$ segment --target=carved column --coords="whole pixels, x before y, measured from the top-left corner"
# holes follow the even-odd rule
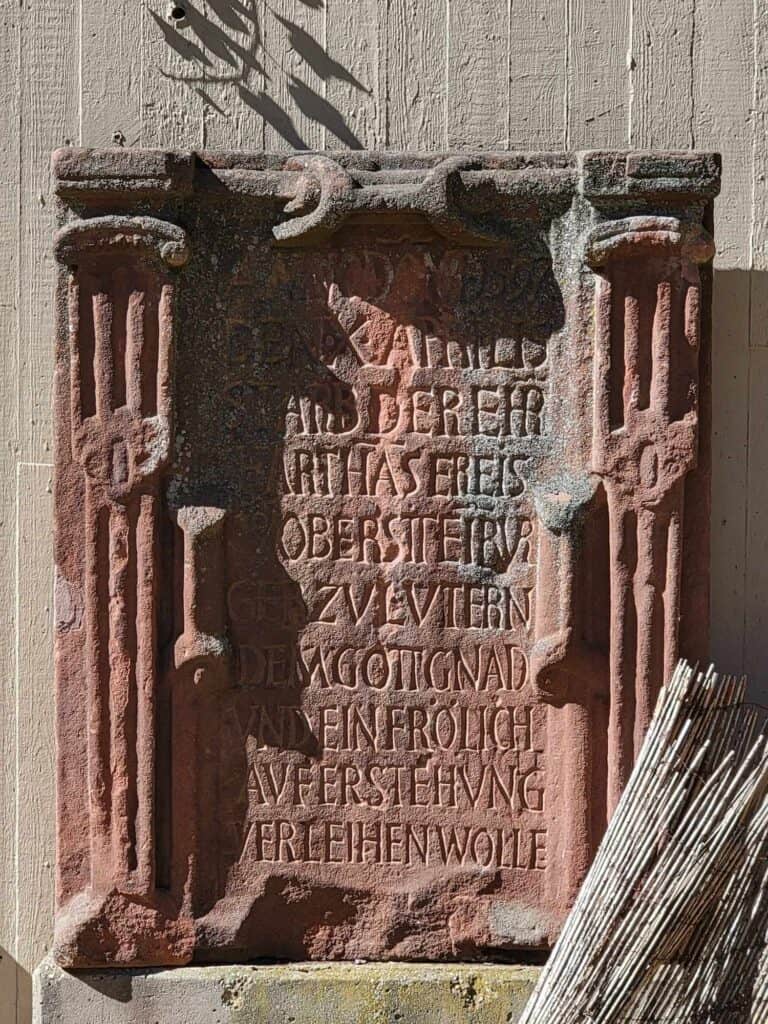
[[[604,704],[607,670],[604,654],[590,645],[585,625],[584,580],[592,571],[584,539],[586,519],[595,512],[595,479],[586,475],[557,478],[550,490],[541,489],[537,494],[536,506],[540,524],[537,575],[537,593],[546,595],[537,608],[535,641],[530,654],[531,677],[539,696],[551,706],[549,721],[561,757],[561,812],[568,823],[567,835],[579,837],[558,875],[559,891],[567,902],[574,900],[604,831],[603,762],[605,722]]]
[[[587,243],[587,260],[597,274],[594,379],[593,470],[602,477],[608,501],[611,594],[610,667],[611,680],[608,763],[608,809],[616,805],[646,731],[659,688],[678,658],[684,478],[697,461],[700,318],[700,279],[698,265],[712,258],[713,244],[701,227],[670,217],[636,216],[597,225]]]
[[[217,702],[228,681],[231,667],[231,650],[226,634],[226,591],[224,570],[226,510],[194,506],[178,509],[175,519],[183,534],[183,629],[174,646],[173,702],[174,746],[172,789],[176,854],[173,864],[184,871],[184,878],[174,879],[174,887],[184,892],[185,911],[199,917],[210,908],[218,888],[216,842],[218,825],[212,809],[217,803],[217,767],[219,756],[216,748]]]
[[[68,269],[69,376],[71,452],[84,477],[84,508],[69,508],[69,515],[84,517],[84,556],[85,684],[83,698],[87,703],[87,776],[89,816],[90,889],[92,893],[118,892],[147,897],[156,889],[155,744],[159,666],[157,628],[161,570],[158,547],[162,513],[161,478],[171,458],[173,426],[173,347],[175,270],[188,262],[188,248],[184,230],[154,218],[106,216],[72,223],[57,235],[56,255]]]

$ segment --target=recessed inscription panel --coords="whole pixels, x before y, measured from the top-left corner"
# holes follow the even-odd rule
[[[240,457],[262,461],[261,475],[274,486],[228,519],[226,529],[226,605],[234,678],[215,712],[223,783],[219,881],[249,897],[267,890],[284,893],[297,884],[343,889],[361,927],[373,890],[382,915],[400,919],[395,954],[422,955],[451,943],[449,921],[468,897],[498,889],[529,906],[543,903],[541,940],[551,925],[546,880],[555,800],[548,774],[548,710],[531,683],[529,662],[538,596],[538,519],[530,480],[550,451],[550,338],[562,325],[563,314],[549,253],[532,231],[527,244],[537,257],[526,262],[508,246],[492,253],[452,247],[429,236],[404,248],[401,235],[358,232],[321,251],[275,253],[268,284],[292,282],[292,303],[263,313],[255,281],[263,265],[237,267],[238,309],[226,325],[229,359],[223,390],[233,412],[230,427]],[[261,369],[275,358],[293,366],[279,398]],[[441,887],[450,891],[432,906],[409,915],[407,902]],[[362,955],[376,955],[377,937],[359,931],[354,940]],[[259,944],[256,902],[246,941]],[[254,442],[270,426],[274,442]],[[423,940],[426,919],[436,939]],[[463,879],[455,893],[446,878]]]
[[[229,329],[229,399],[254,412],[268,383],[250,369],[274,356],[304,369],[281,399],[278,446],[263,451],[276,490],[227,526],[227,611],[233,648],[234,688],[222,695],[218,735],[225,789],[221,875],[245,895],[277,880],[302,879],[345,890],[352,907],[373,889],[384,906],[442,886],[446,874],[464,882],[441,906],[440,944],[448,943],[448,920],[469,895],[500,888],[544,903],[552,795],[547,790],[547,709],[532,687],[529,661],[537,596],[537,519],[529,478],[548,450],[549,339],[563,320],[549,254],[539,240],[538,258],[526,263],[508,249],[492,253],[455,248],[431,237],[403,248],[402,239],[359,233],[320,252],[274,255],[269,282],[291,281],[300,291],[288,308],[272,310],[268,319],[249,318],[246,297]],[[401,921],[400,954],[423,952],[424,913]],[[255,425],[244,419],[231,427],[242,444]],[[362,934],[355,940],[365,955],[375,955],[375,941]],[[237,272],[240,290],[255,271],[244,264]]]

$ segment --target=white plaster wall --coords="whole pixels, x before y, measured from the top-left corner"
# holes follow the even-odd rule
[[[30,1018],[30,972],[50,943],[54,857],[51,616],[51,538],[52,211],[48,153],[61,144],[265,148],[361,146],[398,149],[499,148],[549,149],[627,147],[719,149],[724,157],[724,191],[717,205],[714,346],[713,655],[723,669],[751,672],[768,704],[768,229],[766,117],[768,90],[768,7],[760,0],[180,0],[189,17],[175,26],[169,0],[0,0],[0,656],[0,1024],[25,1024]]]

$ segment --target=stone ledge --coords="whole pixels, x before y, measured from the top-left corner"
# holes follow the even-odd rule
[[[241,194],[284,202],[295,197],[296,182],[302,174],[296,157],[317,161],[318,157],[344,168],[352,184],[367,186],[369,193],[376,184],[384,185],[390,202],[401,190],[422,181],[443,162],[460,158],[457,153],[402,153],[367,151],[316,151],[299,154],[223,151],[202,152],[129,149],[96,149],[71,147],[56,150],[51,157],[56,195],[73,200],[103,199],[110,194],[141,197]],[[720,191],[721,161],[718,154],[708,152],[618,151],[531,153],[510,151],[461,153],[461,176],[466,186],[495,183],[502,192],[530,197],[571,197],[581,188],[589,200],[681,196],[710,200]]]
[[[476,964],[336,963],[254,966],[206,966],[169,969],[64,971],[48,959],[37,968],[34,982],[35,1024],[258,1024],[516,1024],[539,974],[538,967]]]

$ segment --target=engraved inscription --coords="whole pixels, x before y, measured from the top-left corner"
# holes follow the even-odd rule
[[[279,339],[287,351],[299,344],[314,365],[314,378],[287,400],[279,473],[280,517],[273,534],[283,579],[252,572],[246,563],[229,583],[226,607],[236,630],[239,697],[228,710],[223,734],[240,738],[247,751],[247,774],[232,842],[245,872],[258,863],[377,864],[406,869],[451,864],[525,872],[543,872],[547,859],[546,710],[533,700],[529,667],[536,597],[537,521],[526,475],[547,441],[549,370],[545,344],[536,331],[482,310],[490,295],[515,286],[515,267],[499,256],[479,274],[472,255],[423,245],[403,254],[395,247],[357,254],[337,251],[318,268],[293,257],[293,267],[277,277],[311,281],[303,318],[297,318],[298,296],[284,313],[250,329],[250,337]],[[247,359],[241,327],[233,324],[232,369],[240,378],[229,392],[249,396],[257,381],[242,383]]]

